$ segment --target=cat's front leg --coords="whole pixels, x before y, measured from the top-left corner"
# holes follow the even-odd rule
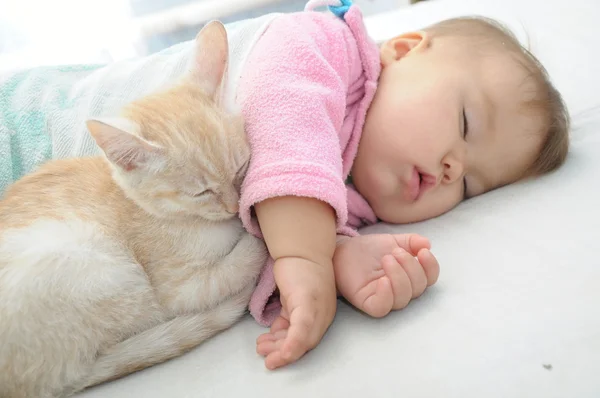
[[[206,297],[210,303],[217,303],[223,300],[223,298],[236,295],[248,285],[254,286],[261,270],[268,258],[268,252],[265,243],[261,240],[250,234],[244,233],[241,238],[231,252],[224,257],[212,267],[210,279],[211,283],[205,291]]]
[[[260,271],[266,262],[268,254],[264,241],[244,232],[240,239],[229,253],[217,259],[205,260],[206,253],[193,262],[180,262],[154,267],[152,277],[158,298],[165,310],[174,316],[186,313],[210,310],[229,297],[235,296],[247,286],[254,287]]]
[[[232,285],[232,289],[230,294],[235,293],[247,284],[256,280],[262,268],[265,264],[268,258],[268,252],[264,241],[248,233],[244,233],[239,241],[231,252],[222,259],[216,267],[216,272],[222,275],[229,275]]]
[[[222,270],[229,269],[239,269],[242,274],[253,276],[251,275],[257,276],[268,257],[268,252],[264,241],[248,233],[244,233],[241,238],[233,249],[228,255],[224,257],[219,266]]]

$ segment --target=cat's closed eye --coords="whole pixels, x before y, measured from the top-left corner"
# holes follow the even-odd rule
[[[214,194],[214,193],[212,190],[208,189],[206,190],[200,191],[196,193],[189,195],[195,198],[199,198],[206,197],[206,196]]]

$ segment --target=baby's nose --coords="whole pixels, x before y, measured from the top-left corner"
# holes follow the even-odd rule
[[[460,160],[454,157],[447,157],[444,162],[443,166],[444,166],[443,174],[442,178],[444,182],[449,183],[453,182],[463,177],[464,171],[464,163]]]

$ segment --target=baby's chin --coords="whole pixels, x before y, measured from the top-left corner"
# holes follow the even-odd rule
[[[383,222],[397,224],[397,220],[399,219],[399,215],[397,211],[395,211],[394,207],[397,207],[397,203],[395,206],[391,204],[384,200],[381,200],[381,197],[370,201],[367,199],[370,206],[378,220]]]
[[[430,218],[423,214],[423,212],[416,208],[416,202],[406,202],[403,200],[395,199],[397,200],[383,200],[375,201],[371,206],[376,216],[380,221],[391,224],[404,224],[420,222]]]
[[[380,215],[375,213],[379,221],[390,224],[407,224],[420,222],[425,220],[427,218],[423,219],[418,217],[413,217],[403,212],[401,213],[384,213]]]

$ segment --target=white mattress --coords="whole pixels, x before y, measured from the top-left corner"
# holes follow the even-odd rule
[[[596,0],[438,0],[369,19],[369,30],[379,39],[454,15],[478,13],[498,18],[517,28],[523,38],[527,32],[534,51],[545,63],[573,113],[572,149],[566,165],[554,174],[538,180],[508,187],[469,201],[444,216],[420,224],[400,226],[379,225],[366,231],[419,232],[431,238],[442,268],[439,283],[403,311],[394,313],[382,320],[372,320],[341,303],[335,323],[319,347],[295,365],[276,372],[265,371],[261,357],[255,354],[255,339],[262,329],[249,318],[184,356],[125,378],[81,393],[81,398],[182,397],[428,397],[480,397],[575,398],[600,397],[600,210],[600,3]]]

